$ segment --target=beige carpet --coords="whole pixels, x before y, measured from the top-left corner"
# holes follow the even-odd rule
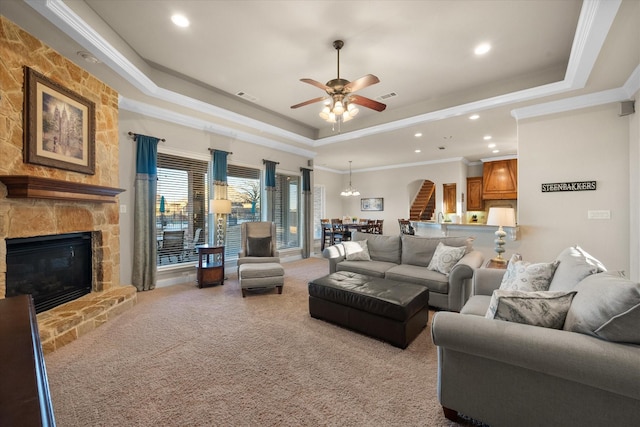
[[[229,279],[224,286],[199,289],[192,283],[172,286],[138,294],[138,305],[93,331],[45,358],[56,419],[58,427],[124,426],[458,426],[444,418],[436,397],[437,356],[429,332],[431,312],[428,326],[405,351],[382,342],[310,317],[308,313],[307,281],[328,274],[328,262],[322,258],[285,263],[285,284],[282,296],[273,291],[254,293],[242,298],[235,271],[228,271]]]

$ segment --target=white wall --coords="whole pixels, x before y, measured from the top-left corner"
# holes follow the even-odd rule
[[[630,226],[630,246],[629,250],[630,262],[630,272],[629,277],[633,280],[640,281],[640,113],[637,112],[629,117],[629,145],[630,153],[629,157],[630,173],[629,177],[630,183],[629,204]],[[637,101],[640,96],[640,92],[637,92],[634,97]],[[636,112],[640,107],[640,103],[636,102]]]
[[[577,244],[599,259],[611,270],[623,270],[629,274],[629,186],[629,117],[618,117],[619,104],[610,104],[602,106],[520,121],[518,125],[519,179],[519,222],[521,230],[521,241],[520,252],[526,260],[551,260],[565,247]],[[589,181],[597,181],[597,191],[541,193],[541,183]],[[588,210],[606,210],[611,212],[611,219],[588,220],[586,215]]]

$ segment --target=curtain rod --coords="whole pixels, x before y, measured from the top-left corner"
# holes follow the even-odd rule
[[[127,134],[134,137],[134,139],[135,141],[135,137],[138,136],[139,135],[144,136],[146,135],[143,135],[131,132],[130,130]],[[163,138],[157,138],[159,140],[163,142],[164,142],[167,140]],[[155,138],[157,137],[153,137]]]
[[[313,171],[313,169],[308,168],[300,167],[301,172],[302,170],[306,170]]]
[[[209,148],[207,149],[211,152],[216,151],[221,151],[231,155],[233,154],[233,152],[223,151],[225,150],[220,150],[212,148]]]
[[[270,160],[263,159],[263,164],[264,164],[268,161],[270,161]],[[271,161],[271,162],[276,164],[280,164],[280,162],[273,162]]]

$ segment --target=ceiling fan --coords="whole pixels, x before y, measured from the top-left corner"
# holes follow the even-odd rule
[[[321,117],[330,123],[343,122],[350,120],[357,114],[358,110],[355,106],[355,104],[381,112],[387,108],[385,104],[359,95],[355,95],[354,92],[379,82],[378,77],[368,74],[352,82],[340,78],[340,50],[344,45],[343,40],[335,40],[333,45],[337,52],[337,78],[331,80],[324,84],[312,79],[307,78],[299,79],[303,82],[310,84],[326,91],[328,96],[319,97],[291,106],[294,109],[329,99],[330,100],[320,114]]]

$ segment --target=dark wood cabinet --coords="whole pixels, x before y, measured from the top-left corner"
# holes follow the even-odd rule
[[[483,168],[483,200],[490,200],[517,199],[517,159],[510,159],[488,162],[484,163]]]
[[[55,426],[54,412],[52,407],[44,358],[39,335],[36,315],[32,295],[20,295],[0,300],[0,376],[0,426]]]
[[[457,199],[456,194],[456,184],[454,183],[452,184],[443,184],[443,209],[445,214],[450,213],[454,213],[457,211],[456,202]]]
[[[483,177],[468,177],[467,180],[467,211],[480,211],[484,210],[483,191]]]

